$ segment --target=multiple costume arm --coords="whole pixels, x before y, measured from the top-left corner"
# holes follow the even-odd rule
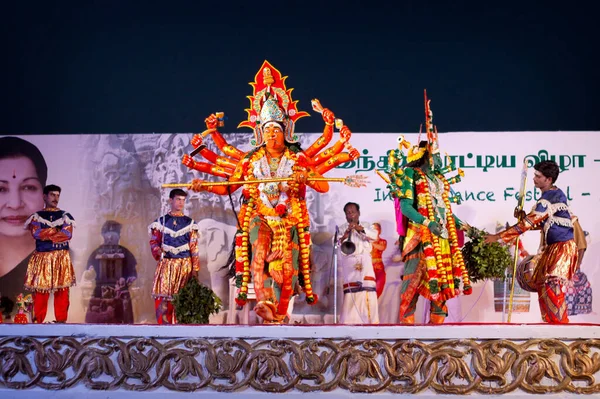
[[[224,195],[234,192],[247,181],[250,157],[265,144],[264,130],[267,124],[273,121],[279,124],[284,131],[285,141],[289,144],[296,143],[298,138],[294,133],[295,121],[309,114],[298,109],[291,96],[292,89],[288,89],[285,84],[285,77],[266,60],[257,73],[252,84],[254,94],[249,96],[250,108],[246,110],[248,114],[248,120],[241,122],[238,127],[253,128],[255,137],[251,142],[255,149],[245,152],[229,144],[220,133],[218,129],[221,124],[220,120],[215,113],[205,119],[206,129],[202,134],[196,134],[190,142],[195,149],[194,154],[198,154],[205,160],[197,161],[185,154],[181,162],[189,168],[218,177],[227,179],[231,183],[241,183],[224,186],[208,185],[197,182],[192,188],[196,191],[204,190],[220,195]],[[336,120],[333,111],[322,107],[318,100],[312,100],[313,109],[322,114],[325,125],[322,135],[304,150],[295,145],[294,151],[296,162],[293,177],[296,182],[306,184],[321,193],[328,190],[328,183],[312,180],[321,177],[330,170],[341,164],[357,158],[360,153],[350,145],[351,130],[340,121]],[[204,142],[207,136],[211,138],[221,154],[216,153],[207,148]],[[340,139],[327,149],[334,135],[334,125],[340,129]]]
[[[201,148],[198,153],[209,162],[196,161],[189,155],[184,155],[182,163],[192,169],[218,177],[224,177],[230,182],[240,182],[239,185],[220,186],[216,185],[202,186],[197,185],[193,188],[199,191],[201,187],[205,190],[220,195],[226,195],[234,192],[243,185],[245,173],[249,167],[249,157],[254,151],[245,153],[238,149],[228,144],[221,134],[217,130],[215,115],[211,115],[205,120],[207,129],[204,133],[195,135],[190,143],[196,148]],[[323,116],[325,123],[325,128],[322,135],[306,150],[297,153],[298,164],[294,171],[301,181],[318,192],[328,192],[328,182],[310,180],[315,178],[319,178],[332,169],[341,164],[357,158],[359,155],[358,151],[348,143],[352,133],[346,125],[340,129],[340,139],[330,147],[323,150],[331,140],[333,136],[333,123],[327,122],[334,119],[334,115],[329,109],[324,109]],[[204,146],[204,137],[209,134],[219,149],[224,155],[220,156]],[[343,152],[346,148],[347,152]]]

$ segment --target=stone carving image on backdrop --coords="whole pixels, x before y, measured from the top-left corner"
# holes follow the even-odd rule
[[[131,290],[140,291],[132,286],[137,277],[136,260],[131,251],[119,244],[122,225],[109,219],[102,227],[103,244],[91,253],[88,259],[88,275],[95,276],[94,287],[89,298],[82,290],[82,301],[88,305],[85,319],[86,323],[101,323],[130,324],[134,322]]]

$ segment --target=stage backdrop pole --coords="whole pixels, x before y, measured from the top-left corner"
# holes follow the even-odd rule
[[[334,324],[337,324],[338,321],[337,316],[337,303],[338,295],[337,297],[338,277],[337,252],[338,246],[338,236],[339,230],[337,225],[336,228],[336,233],[334,237],[333,254],[333,259],[334,281]]]

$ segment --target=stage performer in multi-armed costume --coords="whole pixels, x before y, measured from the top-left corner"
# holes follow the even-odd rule
[[[322,114],[325,124],[323,135],[303,151],[298,144],[298,136],[294,134],[295,122],[309,114],[300,112],[291,97],[292,89],[286,89],[285,77],[265,60],[252,83],[253,95],[249,97],[251,108],[247,109],[248,119],[238,126],[254,129],[254,139],[250,142],[255,148],[248,152],[244,152],[228,144],[217,130],[219,119],[214,113],[206,119],[207,131],[192,138],[192,145],[197,148],[193,153],[198,153],[211,163],[199,162],[186,155],[182,162],[190,168],[219,177],[226,178],[228,182],[212,183],[195,179],[190,187],[196,191],[207,191],[224,196],[243,186],[241,207],[235,248],[236,262],[235,266],[238,291],[236,303],[241,306],[247,304],[248,282],[253,281],[257,299],[256,313],[267,323],[283,323],[287,315],[290,300],[298,286],[303,287],[308,304],[315,304],[318,298],[312,287],[311,280],[309,217],[305,199],[307,185],[321,194],[329,190],[328,182],[321,176],[338,165],[357,158],[360,153],[349,144],[351,132],[330,110],[323,108],[317,100],[312,101],[313,109]],[[209,134],[224,156],[217,155],[203,145],[204,138]],[[340,130],[340,139],[323,151],[333,137],[334,125]],[[351,186],[354,182],[349,179],[345,182]]]
[[[451,195],[450,185],[459,182],[463,174],[461,170],[457,170],[457,175],[447,179],[444,175],[456,170],[448,157],[444,168],[439,151],[437,131],[433,125],[429,102],[425,93],[425,108],[427,141],[420,141],[419,145],[411,146],[403,137],[399,137],[399,148],[389,152],[387,175],[379,175],[387,181],[391,194],[400,200],[400,209],[402,216],[397,218],[399,222],[406,224],[398,231],[407,231],[403,244],[402,257],[405,264],[401,292],[399,319],[402,324],[415,324],[414,315],[419,294],[431,301],[430,322],[434,324],[442,324],[447,314],[446,301],[460,294],[459,286],[462,280],[464,294],[469,295],[472,291],[470,281],[459,246],[457,228],[467,230],[471,226],[460,221],[452,212],[451,203],[458,202],[458,198]],[[408,156],[403,153],[403,148],[408,150]]]

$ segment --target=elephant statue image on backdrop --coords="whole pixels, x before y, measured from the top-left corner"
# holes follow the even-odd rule
[[[200,281],[207,286],[209,286],[223,302],[223,309],[229,309],[229,284],[228,271],[225,267],[231,251],[234,237],[237,230],[237,226],[232,226],[213,219],[206,218],[197,222],[200,231],[199,248],[201,268],[199,274]]]

